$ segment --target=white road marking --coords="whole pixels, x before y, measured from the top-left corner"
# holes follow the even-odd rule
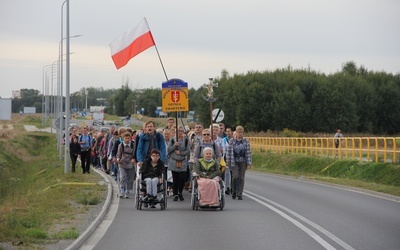
[[[104,235],[112,223],[118,211],[119,204],[120,198],[119,198],[115,195],[119,193],[118,186],[113,180],[112,184],[113,192],[112,202],[108,211],[106,215],[98,227],[94,232],[88,239],[87,241],[83,243],[81,247],[78,249],[83,250],[89,250],[93,249]],[[112,177],[108,176],[109,180],[110,181],[111,181]]]
[[[244,195],[257,202],[267,207],[281,216],[295,225],[300,229],[309,235],[326,249],[337,249],[324,240],[313,231],[304,225],[299,221],[300,220],[313,227],[320,232],[342,247],[347,250],[354,250],[354,248],[349,245],[330,232],[315,223],[300,215],[284,206],[281,205],[266,198],[249,191],[245,191]],[[287,212],[287,213],[291,214],[294,218],[290,217],[289,215],[282,211],[283,210]],[[269,204],[273,204],[274,206],[272,206]],[[273,207],[276,206],[277,208]],[[294,219],[297,218],[298,220]]]

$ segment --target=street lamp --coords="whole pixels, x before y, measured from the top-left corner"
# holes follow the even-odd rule
[[[86,101],[85,108],[85,112],[87,112],[87,103],[88,91],[86,88],[85,90]]]
[[[54,76],[53,73],[54,73],[53,70],[52,65],[54,64],[48,64],[43,67],[42,74],[42,94],[43,92],[42,99],[42,103],[44,103],[44,111],[45,117],[42,117],[42,125],[44,126],[44,123],[47,122],[48,106],[49,100],[49,94],[48,77],[47,73],[50,68],[51,68],[52,72],[52,77]],[[42,116],[43,116],[43,110],[42,112]]]
[[[70,143],[69,139],[70,113],[70,38],[78,37],[83,35],[77,35],[70,37],[69,16],[69,0],[65,0],[62,4],[61,9],[61,51],[63,51],[62,47],[64,38],[63,37],[63,8],[65,3],[66,5],[66,61],[66,85],[65,116],[65,153],[64,157],[65,161],[64,168],[64,173],[68,173],[69,171],[70,158],[69,154],[69,147]],[[62,78],[63,73],[60,77]],[[61,63],[63,60],[61,58]],[[62,80],[61,78],[61,82],[63,82]]]
[[[69,138],[70,138],[69,132],[70,118],[70,54],[69,56],[70,50],[70,37],[69,16],[69,0],[66,0],[66,55],[67,58],[66,63],[66,108],[65,106],[66,111],[65,128],[65,154],[64,158],[65,160],[64,169],[64,173],[69,173],[70,157],[70,151],[69,146],[70,148],[70,142]]]

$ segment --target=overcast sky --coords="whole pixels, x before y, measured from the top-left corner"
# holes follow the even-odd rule
[[[70,36],[79,35],[83,36],[71,39],[71,62],[70,89],[72,93],[86,87],[120,88],[127,78],[131,88],[161,87],[162,82],[166,80],[155,49],[151,47],[131,60],[125,67],[117,70],[112,62],[109,44],[121,34],[135,27],[143,17],[147,19],[166,71],[168,78],[180,78],[196,89],[207,82],[209,77],[218,77],[224,68],[232,75],[255,71],[273,70],[291,65],[294,69],[309,68],[328,74],[340,71],[343,63],[351,61],[370,70],[400,74],[400,1],[396,0],[250,0],[243,1],[219,0],[186,1],[170,0],[139,1],[131,0],[70,0]],[[58,60],[61,37],[61,7],[64,0],[0,0],[0,97],[9,99],[12,91],[24,88],[42,90],[44,67]]]

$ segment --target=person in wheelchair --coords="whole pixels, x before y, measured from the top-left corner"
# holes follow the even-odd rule
[[[194,176],[196,176],[195,183],[195,188],[199,191],[200,195],[200,205],[217,206],[219,205],[219,192],[221,188],[220,177],[221,173],[219,164],[217,162],[213,157],[213,149],[210,147],[205,147],[203,150],[203,154],[204,158],[199,159],[195,166],[194,172]]]
[[[157,201],[157,194],[158,190],[157,187],[158,183],[163,183],[162,176],[164,169],[164,163],[160,159],[160,151],[153,149],[150,154],[150,158],[144,161],[143,165],[140,167],[140,171],[142,178],[146,184],[146,191],[147,195],[144,200],[145,201],[150,203],[150,208],[155,208],[155,204],[161,201]]]

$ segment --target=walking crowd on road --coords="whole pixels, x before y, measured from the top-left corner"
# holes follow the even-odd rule
[[[166,181],[169,196],[173,196],[172,201],[184,201],[183,191],[192,192],[192,180],[199,178],[223,180],[225,195],[231,195],[232,199],[242,200],[245,181],[245,172],[252,167],[252,156],[249,142],[244,136],[244,128],[240,126],[232,127],[223,123],[213,124],[205,129],[202,123],[196,122],[192,128],[188,126],[175,126],[175,118],[168,118],[166,127],[157,129],[153,121],[149,121],[143,124],[143,128],[136,132],[129,127],[121,127],[117,130],[115,126],[108,128],[103,128],[98,131],[92,128],[86,127],[81,128],[77,127],[70,130],[70,152],[73,174],[77,171],[77,159],[80,158],[82,174],[90,174],[90,166],[111,175],[119,185],[119,198],[129,198],[130,193],[134,188],[134,182],[137,178],[137,173],[142,174],[142,179],[146,184],[146,190],[143,194],[146,204],[153,208],[159,201],[157,195],[157,185]]]

